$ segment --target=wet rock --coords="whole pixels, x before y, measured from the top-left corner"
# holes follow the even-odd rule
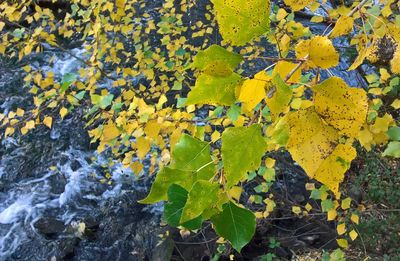
[[[64,238],[60,240],[58,244],[59,256],[61,256],[63,260],[70,260],[74,255],[74,251],[75,247],[79,244],[80,240],[80,239],[76,237],[71,237],[73,238]]]
[[[71,163],[70,168],[71,166],[72,171],[75,171],[82,167],[82,166],[78,160],[73,160]]]
[[[34,227],[36,228],[38,232],[42,234],[48,239],[53,239],[55,238],[65,230],[66,226],[65,226],[63,221],[54,218],[48,217],[43,217],[34,223]]]
[[[174,249],[175,245],[174,241],[169,237],[156,247],[152,253],[152,261],[159,261],[170,260]]]

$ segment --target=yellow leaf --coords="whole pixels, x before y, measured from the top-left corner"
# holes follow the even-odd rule
[[[68,111],[69,110],[64,107],[63,107],[61,108],[59,113],[62,119],[67,115]]]
[[[324,21],[324,17],[322,16],[316,15],[318,16],[314,16],[309,20],[314,23],[319,23]]]
[[[312,62],[317,66],[323,68],[321,69],[326,69],[331,67],[335,67],[339,62],[339,55],[336,51],[331,41],[328,37],[321,36],[317,36],[312,38],[310,42],[309,53],[309,57]]]
[[[394,109],[399,109],[400,107],[400,99],[396,99],[391,105]]]
[[[220,139],[221,136],[219,131],[218,133],[217,129],[216,131],[213,132],[211,136],[211,141],[214,142],[215,142]]]
[[[264,0],[212,0],[221,35],[225,41],[227,41],[232,45],[237,46],[244,45],[252,39],[269,31],[270,1]]]
[[[276,74],[279,74],[281,78],[281,79],[285,79],[289,74],[297,65],[296,63],[292,63],[287,61],[279,61],[276,65],[272,73],[272,78],[274,78]],[[288,80],[288,82],[291,82],[296,83],[300,82],[301,76],[301,71],[299,68]]]
[[[52,126],[52,121],[53,121],[52,117],[46,116],[43,121],[43,124],[49,128],[53,127]]]
[[[144,159],[147,154],[149,151],[151,146],[151,142],[147,139],[144,137],[138,137],[136,143],[137,151],[137,155],[140,159]]]
[[[279,75],[276,75],[273,79],[273,85],[269,85],[267,91],[267,95],[266,102],[270,110],[272,119],[274,120],[278,118],[281,113],[284,113],[290,109],[289,105],[293,95],[292,89],[283,81]]]
[[[380,68],[379,70],[380,74],[380,78],[381,82],[382,83],[386,82],[391,76],[388,71],[384,68]]]
[[[302,103],[302,99],[300,98],[294,98],[290,105],[292,109],[293,109],[297,110],[301,108]]]
[[[373,135],[370,131],[368,127],[368,125],[364,125],[363,129],[360,131],[357,138],[362,146],[368,151],[372,150],[371,149],[371,146],[375,144]]]
[[[312,210],[312,206],[308,203],[305,205],[305,209],[308,211]]]
[[[341,78],[335,77],[331,77],[314,88],[315,94],[314,98],[316,110],[326,122],[338,130],[340,134],[343,134],[349,137],[356,137],[358,134],[366,119],[368,108],[368,101],[366,93],[362,88],[350,88]]]
[[[342,235],[347,231],[345,223],[343,223],[338,225],[337,226],[337,231],[338,235]]]
[[[5,23],[0,21],[0,31],[2,31],[5,25]]]
[[[331,155],[326,158],[319,167],[315,174],[314,178],[328,187],[331,191],[335,193],[336,197],[339,197],[339,184],[343,181],[345,172],[350,168],[351,161],[355,158],[357,154],[355,149],[351,145],[347,144],[338,144],[334,150]]]
[[[290,131],[289,135],[289,139],[287,143],[287,148],[293,158],[306,172],[309,177],[313,178],[315,173],[324,161],[335,149],[335,142],[339,136],[335,129],[323,123],[323,122],[315,111],[313,107],[311,108],[294,112],[290,112],[288,115],[288,122]]]
[[[391,126],[394,122],[394,121],[391,115],[387,113],[382,117],[377,117],[374,123],[374,124],[370,126],[370,128],[371,132],[375,134],[382,133],[386,133],[390,125]]]
[[[300,59],[304,59],[307,57],[309,57],[310,47],[311,40],[302,40],[296,45],[295,49],[295,53],[297,58]],[[311,68],[315,68],[316,66],[313,62],[312,60],[308,59],[308,60],[305,64],[305,66]]]
[[[141,171],[142,171],[144,167],[142,163],[138,161],[136,161],[130,165],[130,167],[135,174],[138,175],[139,175]]]
[[[351,221],[356,224],[359,224],[359,216],[355,214],[352,214],[351,217]]]
[[[268,168],[273,168],[275,165],[276,160],[268,157],[269,158],[266,158],[265,162],[265,166]]]
[[[399,74],[400,74],[400,48],[398,47],[397,47],[392,59],[390,63],[391,67],[391,69],[392,73]]]
[[[293,206],[292,208],[292,212],[298,215],[302,213],[301,208],[297,206]]]
[[[335,220],[335,219],[337,215],[337,211],[334,209],[330,209],[327,213],[327,220],[330,221]]]
[[[337,242],[340,247],[346,249],[348,248],[348,241],[345,239],[336,239]]]
[[[26,122],[25,128],[28,130],[34,129],[35,127],[35,122],[33,120],[29,120],[31,121]]]
[[[17,108],[16,115],[20,117],[22,117],[24,115],[25,111],[23,109],[19,108]]]
[[[343,16],[338,19],[332,32],[330,36],[333,38],[340,36],[345,35],[349,33],[353,30],[354,20],[352,17],[344,16]]]
[[[103,141],[107,142],[112,140],[116,138],[120,135],[120,131],[119,130],[113,123],[108,123],[110,124],[105,125],[103,129],[102,138]]]
[[[349,231],[349,235],[352,241],[353,241],[358,237],[358,233],[354,230],[353,229],[350,233]]]
[[[341,208],[344,210],[349,209],[351,205],[351,198],[347,197],[348,198],[343,199],[341,203]]]
[[[229,195],[233,198],[239,201],[241,194],[243,190],[242,188],[238,186],[236,186],[232,187],[229,191]]]
[[[280,8],[277,13],[276,16],[277,20],[279,21],[284,19],[288,14],[285,9],[281,8]]]
[[[358,50],[358,55],[354,62],[353,63],[348,69],[350,71],[355,69],[361,65],[362,64],[369,53],[369,49],[363,46]]]
[[[265,87],[266,83],[265,81],[254,79],[249,79],[245,80],[240,90],[240,94],[238,98],[239,101],[243,103],[243,109],[247,112],[249,112],[254,109],[254,107],[258,104],[264,99],[266,95],[264,87]]]
[[[307,6],[313,2],[315,0],[284,0],[285,5],[289,6],[293,11],[299,11]]]
[[[155,120],[152,120],[146,123],[146,127],[144,129],[145,134],[146,132],[146,136],[154,140],[156,140],[161,129],[162,125]]]
[[[22,127],[20,130],[22,135],[23,135],[27,134],[29,130],[25,127]]]
[[[124,8],[125,6],[125,4],[126,0],[116,0],[116,6],[119,8]]]
[[[15,132],[15,129],[12,127],[7,127],[5,131],[5,137],[7,137],[11,135]]]

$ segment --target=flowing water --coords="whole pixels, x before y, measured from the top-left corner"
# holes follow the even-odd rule
[[[131,171],[116,163],[111,169],[106,156],[97,154],[90,149],[86,132],[76,118],[71,118],[61,122],[55,122],[51,131],[41,128],[21,140],[9,137],[0,142],[0,260],[44,260],[52,257],[63,258],[74,256],[82,261],[90,255],[84,253],[89,251],[94,259],[97,252],[102,255],[106,250],[110,253],[134,253],[135,246],[123,247],[121,240],[125,239],[125,234],[110,236],[106,231],[106,226],[114,226],[112,230],[118,230],[118,220],[113,211],[121,212],[119,218],[123,218],[132,211],[137,214],[136,219],[145,219],[149,230],[158,228],[161,206],[146,208],[135,202],[146,194],[146,182],[137,179]],[[13,93],[7,84],[22,84],[16,71],[11,71],[8,76],[3,74],[2,91],[5,97],[2,101],[1,110],[4,114],[30,99],[20,93]],[[81,63],[67,54],[56,53],[55,66],[43,69],[53,71],[58,78],[67,73],[76,73]],[[99,248],[102,244],[94,241],[104,240],[103,235],[110,237],[111,241],[104,244],[104,249]],[[83,49],[74,49],[71,51],[80,57],[84,54]],[[140,224],[140,220],[128,218],[133,223]],[[94,239],[87,235],[93,229]],[[70,242],[70,246],[63,246],[62,242]],[[135,260],[135,253],[127,257]],[[143,235],[151,240],[154,235]],[[51,242],[58,242],[62,247],[56,246]],[[35,66],[43,66],[39,61]],[[142,242],[152,244],[156,242]],[[114,252],[109,248],[115,248]],[[125,260],[126,256],[120,256]]]

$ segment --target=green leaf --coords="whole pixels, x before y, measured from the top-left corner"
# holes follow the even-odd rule
[[[203,179],[208,180],[214,176],[215,172],[215,165],[212,163],[213,161],[210,154],[210,144],[208,143],[192,137],[184,133],[177,144],[176,144],[172,153],[172,158],[170,167],[176,169],[184,171],[197,172],[197,179]]]
[[[189,93],[186,101],[186,105],[191,105],[196,104],[201,105],[205,104],[216,105],[232,105],[236,99],[235,94],[236,86],[241,82],[242,78],[239,74],[233,73],[226,77],[216,76],[211,75],[203,73],[197,78],[195,86]]]
[[[322,209],[323,212],[327,212],[332,209],[334,208],[334,204],[332,200],[329,199],[321,201],[321,205]]]
[[[216,203],[218,198],[217,194],[219,189],[219,183],[212,183],[208,181],[202,180],[198,180],[193,186],[189,192],[188,199],[183,211],[181,219],[181,224],[196,218],[201,215],[203,211],[211,207]]]
[[[400,158],[400,142],[398,141],[393,141],[389,143],[386,149],[383,153],[382,155],[385,156],[389,156],[397,158]]]
[[[74,96],[76,99],[81,100],[82,100],[86,93],[86,91],[84,90],[82,91],[81,91]]]
[[[235,46],[244,45],[255,37],[259,36],[268,32],[269,28],[270,2],[269,0],[212,0],[216,14],[220,32],[224,40]]]
[[[234,249],[240,252],[243,247],[251,240],[255,232],[256,224],[256,219],[254,214],[250,211],[239,207],[232,202],[229,202],[223,206],[223,211],[220,213],[212,217],[211,220],[214,226],[217,233],[224,238],[230,241]]]
[[[232,105],[227,112],[227,115],[232,122],[235,122],[237,120],[241,113],[241,109],[240,107],[236,105]]]
[[[168,192],[168,202],[164,208],[163,218],[170,226],[177,227],[180,225],[180,220],[182,215],[183,209],[187,201],[188,196],[188,192],[183,188],[178,185],[174,184],[169,187]],[[181,225],[188,229],[192,230],[199,229],[202,224],[202,217],[200,216]]]
[[[390,127],[387,133],[391,140],[396,141],[400,141],[400,127],[396,126],[392,126],[394,127]]]
[[[114,96],[113,94],[109,94],[105,96],[102,96],[99,104],[100,108],[105,109],[112,103]]]
[[[148,195],[145,199],[139,201],[139,203],[146,204],[152,204],[160,201],[167,200],[168,196],[167,195],[168,188],[173,184],[177,184],[181,186],[186,189],[190,189],[194,181],[195,176],[192,172],[169,168],[170,167],[164,167],[157,175]]]
[[[64,75],[63,76],[61,83],[61,88],[60,86],[61,93],[65,92],[71,85],[71,84],[75,82],[77,78],[77,76],[76,74],[68,73]]]
[[[230,75],[233,71],[243,59],[241,55],[228,51],[220,46],[216,45],[212,45],[207,49],[203,51],[199,51],[193,60],[192,67],[203,71],[207,74],[217,76],[226,76]]]
[[[261,127],[258,125],[253,125],[250,127],[237,127],[227,128],[222,135],[222,158],[224,163],[225,175],[227,182],[227,188],[228,188],[236,184],[245,177],[247,172],[257,170],[261,164],[261,160],[266,148],[266,143],[261,133]]]

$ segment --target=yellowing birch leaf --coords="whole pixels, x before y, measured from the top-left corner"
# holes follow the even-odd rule
[[[293,91],[281,78],[277,73],[273,80],[273,85],[271,85],[267,91],[267,95],[266,102],[270,110],[271,114],[273,120],[278,119],[279,115],[289,109],[289,105],[293,95]]]
[[[345,239],[336,239],[337,242],[340,247],[346,249],[348,248],[348,241]]]
[[[314,0],[284,0],[285,5],[289,6],[293,11],[299,11],[303,9],[307,6],[311,4]]]
[[[352,214],[351,217],[351,221],[356,224],[359,224],[359,216],[355,214]]]
[[[362,48],[358,50],[358,55],[357,57],[353,63],[348,69],[350,71],[355,69],[363,63],[369,52],[368,53],[368,48],[367,48],[363,46],[364,47],[360,47]]]
[[[23,109],[19,108],[17,108],[16,113],[17,116],[22,117],[24,115],[25,111]]]
[[[363,128],[359,133],[357,138],[362,146],[368,151],[372,150],[371,149],[371,146],[375,144],[373,135],[370,131],[368,125],[365,124]]]
[[[245,111],[249,112],[254,109],[254,107],[262,101],[265,97],[266,96],[265,89],[266,82],[255,79],[248,79],[246,80],[245,80],[241,88],[240,89],[240,93],[238,99],[239,101],[243,103],[243,108]]]
[[[400,99],[396,99],[391,105],[391,107],[393,107],[395,109],[400,109]]]
[[[358,233],[354,230],[353,229],[350,233],[349,231],[349,235],[352,241],[353,241],[358,237]]]
[[[339,198],[339,184],[343,181],[345,172],[350,168],[351,161],[355,158],[357,154],[355,149],[351,145],[345,144],[338,144],[334,150],[331,155],[326,158],[319,167],[315,174],[314,178],[328,187]]]
[[[338,235],[343,235],[346,231],[346,227],[345,223],[341,223],[343,224],[339,224],[337,227],[337,231]]]
[[[221,34],[224,40],[235,46],[243,45],[245,44],[255,37],[259,36],[269,31],[269,24],[270,4],[270,0],[212,0],[216,14],[217,21],[220,29]]]
[[[120,131],[119,130],[113,123],[108,123],[110,124],[105,125],[103,129],[102,140],[106,142],[109,141],[110,141],[116,138],[120,135]]]
[[[296,63],[292,63],[287,61],[279,61],[276,65],[272,73],[272,78],[274,78],[276,74],[279,74],[281,78],[281,79],[285,79],[289,74],[297,65]],[[300,82],[301,76],[301,71],[299,68],[288,80],[288,82],[291,82],[296,83]]]
[[[337,66],[339,62],[339,55],[336,51],[331,41],[328,37],[320,36],[316,36],[310,40],[309,58],[315,65],[324,69]]]
[[[366,93],[362,88],[351,88],[340,78],[336,77],[332,77],[318,85],[313,89],[315,93],[314,100],[316,111],[326,122],[338,130],[340,134],[346,135],[349,137],[357,137],[358,133],[365,122],[368,109],[368,101]]]
[[[184,223],[197,217],[201,215],[203,211],[215,204],[217,200],[217,195],[219,188],[219,183],[212,183],[208,181],[203,180],[199,180],[195,182],[189,192],[187,201],[183,209],[181,218],[180,223]]]
[[[33,120],[29,120],[31,121],[26,122],[25,127],[27,130],[30,130],[35,128],[35,122]]]
[[[400,74],[400,48],[398,47],[397,47],[392,59],[390,62],[391,68],[392,73],[399,74]]]
[[[295,53],[297,58],[299,59],[303,59],[309,56],[309,52],[311,40],[302,40],[296,45],[295,49]],[[312,68],[316,66],[315,65],[312,61],[307,61],[306,64],[310,67]]]
[[[53,127],[52,126],[52,121],[53,121],[52,117],[48,116],[46,116],[43,121],[43,124],[49,128]]]
[[[307,109],[289,113],[287,121],[289,126],[289,139],[286,146],[292,157],[306,172],[309,177],[313,178],[315,173],[327,157],[334,151],[336,143],[335,143],[339,136],[336,130],[332,127],[325,124],[320,118],[313,107]]]
[[[337,211],[334,209],[330,209],[327,213],[327,220],[330,221],[335,220],[335,219],[337,216]]]
[[[379,117],[375,120],[374,124],[370,126],[370,129],[372,133],[377,134],[382,133],[386,133],[389,128],[394,122],[393,118],[390,114],[386,113],[383,117]]]
[[[197,79],[195,86],[189,93],[186,101],[186,105],[198,104],[199,105],[207,104],[214,105],[212,104],[223,105],[231,105],[236,101],[235,95],[235,91],[237,86],[243,78],[239,74],[233,73],[226,77],[214,76],[202,73]]]
[[[330,36],[333,38],[340,36],[345,35],[349,33],[353,30],[354,20],[352,17],[345,16],[341,16],[337,21],[333,30]]]
[[[226,76],[230,75],[235,68],[243,59],[241,55],[234,53],[228,51],[220,46],[216,45],[213,45],[203,51],[199,51],[196,55],[193,60],[192,67],[205,72],[207,74],[218,76]]]
[[[68,111],[69,110],[64,107],[62,107],[59,112],[60,115],[62,119],[67,115]]]
[[[144,159],[147,154],[149,151],[151,147],[151,141],[144,137],[138,137],[136,141],[137,152],[137,156],[141,159]]]

